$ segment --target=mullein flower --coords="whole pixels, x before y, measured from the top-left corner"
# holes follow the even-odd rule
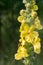
[[[24,58],[27,57],[28,57],[27,50],[22,46],[21,45],[18,49],[16,54],[15,55],[15,59],[19,60]]]
[[[34,52],[38,54],[40,53],[40,45],[41,47],[40,43],[41,42],[37,43],[38,44],[34,45]]]
[[[36,28],[39,30],[43,28],[38,17],[37,16],[34,23]]]
[[[20,15],[23,15],[25,12],[25,10],[23,9],[21,10],[20,11]]]
[[[25,23],[22,23],[20,27],[20,31],[19,29],[20,32],[24,31],[24,32],[28,33],[29,27],[29,25]]]
[[[34,39],[38,37],[39,36],[38,32],[34,31],[32,32],[31,32],[25,36],[25,41],[32,44],[33,46]]]
[[[21,23],[25,22],[25,20],[24,16],[19,16],[18,19],[19,22]]]
[[[33,42],[34,52],[38,54],[40,53],[41,44],[40,43],[40,38],[38,37],[36,37]]]
[[[20,32],[20,39],[19,39],[19,43],[21,44],[19,46],[16,54],[15,54],[15,58],[16,60],[20,60],[24,58],[25,60],[28,60],[27,58],[29,58],[29,54],[31,55],[31,53],[29,52],[30,50],[29,48],[31,48],[32,46],[33,50],[31,49],[31,52],[34,51],[36,54],[39,54],[40,53],[40,49],[41,49],[41,43],[40,43],[40,40],[41,40],[39,36],[39,34],[37,30],[40,30],[43,29],[43,26],[41,25],[40,21],[37,15],[38,6],[36,4],[35,0],[23,0],[24,5],[25,4],[26,10],[23,9],[20,11],[20,16],[18,17],[18,20],[21,24],[19,32]],[[28,65],[28,64],[24,63],[25,65]],[[31,47],[30,45],[32,45]],[[30,47],[28,48],[28,47]],[[33,54],[33,53],[32,53]]]
[[[32,10],[31,16],[34,17],[38,16],[37,15],[37,12],[36,12]]]
[[[37,9],[38,11],[38,6],[37,5],[33,5],[32,10],[36,11]]]

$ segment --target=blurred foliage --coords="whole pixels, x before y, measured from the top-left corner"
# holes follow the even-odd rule
[[[19,40],[18,42],[19,38],[19,33],[20,35],[19,30],[20,24],[17,20],[17,18],[19,15],[19,11],[24,8],[25,8],[23,2],[22,4],[22,0],[0,0],[0,26],[1,30],[0,35],[0,65],[23,65],[21,61],[17,61],[14,59],[14,55],[16,52],[18,46]],[[41,39],[42,39],[41,42],[42,47],[41,48],[41,53],[38,55],[36,55],[36,60],[34,61],[34,65],[43,65],[43,30],[42,30],[40,31],[39,31]],[[37,4],[39,8],[38,13],[38,15],[40,19],[42,24],[43,24],[43,0],[36,0]]]

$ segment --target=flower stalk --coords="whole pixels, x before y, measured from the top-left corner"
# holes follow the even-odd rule
[[[19,46],[16,54],[15,55],[15,59],[18,60],[24,59],[23,63],[25,64],[23,65],[30,65],[29,61],[30,59],[29,60],[30,56],[32,59],[32,55],[33,57],[34,53],[39,54],[40,53],[41,43],[40,42],[41,40],[39,36],[38,30],[41,30],[43,28],[40,21],[38,16],[37,15],[38,6],[36,5],[36,1],[34,0],[23,0],[23,2],[25,6],[26,9],[22,9],[20,12],[20,17],[19,15],[18,20],[21,24],[19,32],[20,32],[20,37],[19,41],[20,45]],[[28,58],[28,59],[27,60],[27,58]]]

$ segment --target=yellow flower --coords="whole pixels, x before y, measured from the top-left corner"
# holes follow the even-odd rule
[[[28,33],[29,27],[28,23],[27,25],[26,23],[24,26],[24,31]]]
[[[21,45],[18,49],[17,53],[15,55],[15,59],[18,60],[19,60],[23,58],[28,57],[27,50],[22,46]]]
[[[15,59],[18,60],[22,59],[22,58],[21,54],[17,53],[15,55]]]
[[[22,32],[23,31],[23,27],[25,23],[22,23],[20,27],[20,30],[18,31]]]
[[[20,28],[20,32],[24,31],[24,32],[28,33],[29,28],[28,24],[24,23],[22,24],[21,24]]]
[[[39,30],[43,28],[38,17],[35,19],[34,25],[35,23],[35,27]]]
[[[26,11],[22,9],[21,11],[20,9],[20,15],[23,15],[25,12]]]
[[[20,9],[20,15],[25,17],[23,18],[26,18],[27,14],[27,10],[22,9],[21,11]],[[25,21],[25,20],[24,19],[24,21]],[[22,20],[22,22],[23,22],[23,21]]]
[[[26,36],[26,35],[31,33],[33,30],[34,32],[35,26],[33,25],[29,27],[28,24],[24,24],[24,25],[20,27],[20,32],[21,32],[20,36],[22,39],[28,36]],[[27,38],[32,37],[32,33],[31,36],[30,36]]]
[[[24,48],[26,47],[20,46],[17,51],[18,52],[25,52],[28,51]]]
[[[34,52],[38,54],[40,53],[40,46],[41,48],[40,42],[39,42],[35,44],[34,47]]]
[[[38,54],[40,53],[40,49],[41,45],[40,42],[40,38],[36,37],[34,41],[33,42],[34,52]]]
[[[35,53],[39,54],[40,52],[41,45],[40,42],[40,38],[36,37],[33,43],[34,51]]]
[[[33,11],[32,11],[31,15],[32,17],[36,17],[37,16],[37,12]]]
[[[25,38],[26,42],[31,43],[32,43],[33,39],[32,35],[29,34],[25,36]]]
[[[28,24],[24,23],[22,25],[21,23],[20,30],[19,30],[22,34],[22,30],[25,34],[25,32],[28,33],[29,33],[35,30],[35,26],[33,25],[29,26]]]
[[[25,39],[21,38],[22,39],[19,39],[20,44],[23,46],[24,46],[26,42]]]
[[[35,35],[37,35],[37,33],[34,30],[35,29],[35,26],[33,25],[29,27],[27,24],[24,24],[24,25],[22,29],[20,28],[21,30],[20,31],[21,31],[21,33],[20,36],[23,42],[23,39],[25,39],[27,42],[32,42],[34,36],[35,37]],[[34,31],[34,32],[33,31]]]
[[[33,10],[38,10],[38,6],[36,5],[34,5],[33,8]]]
[[[33,47],[34,45],[39,43],[41,39],[39,37],[35,37],[35,38],[33,42]]]
[[[20,16],[19,15],[18,20],[20,23],[24,23],[25,22],[24,17],[25,16]]]
[[[34,38],[37,38],[39,35],[40,34],[36,31],[34,31],[31,33]]]
[[[21,44],[22,46],[25,45],[25,40],[22,40]]]
[[[18,60],[20,60],[26,57],[28,57],[28,54],[24,52],[22,53],[21,51],[20,53],[16,53],[15,55],[15,59]]]
[[[34,39],[38,37],[39,36],[38,32],[34,31],[31,32],[25,36],[25,41],[29,42],[33,44]]]
[[[31,32],[35,30],[35,26],[33,25],[31,25],[28,32]]]
[[[24,31],[22,31],[20,35],[21,39],[25,39],[23,38],[28,34]]]

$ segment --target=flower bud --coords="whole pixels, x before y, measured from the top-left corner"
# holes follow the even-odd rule
[[[31,14],[32,17],[36,17],[37,16],[37,12],[34,12],[34,10]]]

